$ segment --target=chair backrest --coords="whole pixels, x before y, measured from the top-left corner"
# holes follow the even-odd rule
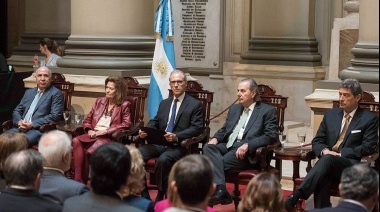
[[[277,122],[277,123],[279,127],[279,132],[282,133],[284,129],[284,116],[285,110],[287,107],[287,101],[288,97],[284,97],[281,95],[277,95],[275,90],[272,86],[260,84],[259,86],[258,84],[258,88],[260,95],[260,97],[262,102],[273,106],[276,108]]]
[[[132,105],[134,105],[130,108],[131,110],[131,119],[134,126],[138,125],[139,124],[143,125],[144,111],[145,101],[146,97],[147,99],[148,89],[140,85],[139,86],[138,80],[132,77],[125,77],[123,78],[127,81],[128,87],[128,100],[131,101]]]
[[[209,127],[210,121],[210,114],[211,104],[213,101],[213,92],[211,92],[207,90],[203,90],[203,86],[199,83],[196,81],[189,80],[187,83],[186,94],[187,94],[193,97],[198,100],[202,103],[202,111],[204,116],[203,118],[205,126],[205,130],[209,131],[206,133],[208,133],[207,140],[209,137],[210,131]],[[173,92],[169,89],[169,96],[171,97],[173,96]]]
[[[74,91],[74,87],[75,83],[72,83],[66,80],[63,74],[59,73],[52,73],[52,85],[59,89],[62,93],[64,98],[64,110],[71,110],[71,101],[72,95]]]

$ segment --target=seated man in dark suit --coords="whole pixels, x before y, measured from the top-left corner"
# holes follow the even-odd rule
[[[92,190],[91,192],[87,192],[79,196],[74,196],[69,198],[64,202],[63,211],[70,212],[76,211],[87,212],[134,212],[138,212],[142,211],[123,202],[122,191],[127,183],[130,175],[131,163],[131,156],[128,149],[123,146],[122,144],[114,142],[109,142],[97,148],[92,155],[90,159],[91,175],[91,184]]]
[[[361,158],[373,154],[378,148],[378,119],[374,114],[369,111],[359,107],[359,102],[362,97],[362,89],[359,82],[354,79],[346,79],[341,83],[339,92],[340,108],[333,109],[326,112],[315,137],[312,142],[312,151],[320,158],[315,165],[306,176],[304,180],[297,190],[285,200],[285,206],[287,210],[292,210],[297,202],[299,198],[307,199],[314,193],[314,208],[331,207],[329,191],[332,183],[339,183],[342,172],[344,169],[360,162]]]
[[[339,191],[343,200],[339,203],[337,207],[333,208],[315,209],[310,212],[365,212],[372,211],[374,207],[378,202],[379,198],[379,176],[377,172],[366,164],[357,164],[347,168],[343,171],[339,187]]]
[[[246,169],[256,164],[256,161],[248,159],[248,154],[253,152],[259,147],[265,146],[274,143],[278,138],[278,126],[276,120],[276,108],[260,102],[260,98],[257,83],[252,79],[244,79],[238,84],[237,94],[239,103],[232,106],[229,111],[224,126],[216,132],[212,139],[203,148],[203,154],[210,158],[214,166],[214,182],[217,186],[215,194],[210,200],[210,205],[223,204],[230,204],[232,201],[231,197],[226,188],[225,181],[225,173]]]
[[[202,132],[204,126],[203,119],[202,106],[201,102],[185,93],[187,86],[187,80],[185,74],[181,71],[176,70],[172,72],[169,79],[169,83],[174,96],[161,101],[157,114],[146,126],[147,127],[158,129],[166,132],[165,137],[168,142],[172,142],[173,146],[158,145],[152,144],[144,145],[139,148],[145,162],[152,158],[157,157],[155,171],[156,181],[158,188],[158,193],[156,198],[156,202],[163,199],[164,195],[166,194],[168,183],[168,178],[171,168],[175,162],[185,155],[185,149],[181,148],[180,143],[183,140],[197,136]],[[139,137],[143,139],[148,136],[146,132],[140,130]],[[143,189],[142,196],[150,199],[147,189]]]
[[[43,159],[39,152],[31,149],[12,153],[6,160],[4,166],[4,174],[7,187],[0,195],[0,211],[25,212],[23,211],[34,212],[48,211],[52,212],[56,211],[59,212],[62,210],[62,206],[53,202],[42,196],[38,191],[40,183],[40,180],[43,169]]]
[[[63,104],[64,104],[62,92],[58,89],[51,85],[52,75],[51,70],[44,66],[39,68],[38,68],[35,74],[36,76],[37,87],[29,89],[26,91],[20,103],[13,112],[13,122],[17,128],[10,129],[9,132],[25,132],[28,139],[30,147],[37,144],[42,134],[39,129],[42,125],[61,120],[63,109]]]
[[[44,170],[41,178],[40,193],[44,196],[51,199],[57,203],[62,204],[68,198],[72,196],[77,196],[89,191],[86,185],[73,180],[67,178],[64,174],[64,172],[70,169],[72,154],[71,140],[65,132],[55,130],[43,135],[39,141],[38,150],[45,159],[44,164]]]

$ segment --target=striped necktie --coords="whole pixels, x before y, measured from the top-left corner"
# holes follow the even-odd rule
[[[236,139],[238,134],[245,124],[248,117],[249,111],[251,109],[247,108],[245,108],[237,124],[229,138],[228,143],[226,145],[227,148],[230,148],[232,146]]]
[[[351,116],[348,114],[346,114],[345,117],[346,120],[345,120],[343,128],[338,139],[336,143],[332,148],[333,151],[338,152],[339,152],[339,148],[343,141],[349,125],[349,123]]]

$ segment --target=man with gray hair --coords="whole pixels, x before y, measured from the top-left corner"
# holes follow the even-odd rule
[[[86,185],[70,179],[66,178],[64,172],[69,170],[71,162],[72,154],[71,140],[68,135],[64,132],[55,130],[43,135],[40,140],[38,148],[40,153],[44,158],[44,169],[43,174],[41,180],[40,193],[44,196],[60,204],[62,204],[68,198],[72,196],[77,196],[89,191]]]
[[[257,82],[253,79],[243,79],[239,84],[237,90],[238,104],[232,105],[227,115],[226,121],[222,128],[217,131],[212,138],[203,148],[204,155],[208,157],[214,165],[213,174],[214,172],[214,182],[217,186],[216,192],[210,199],[210,205],[223,204],[230,204],[232,199],[226,188],[225,177],[225,173],[229,173],[234,171],[243,170],[256,165],[256,161],[249,160],[248,155],[253,152],[259,147],[265,146],[273,143],[278,140],[278,126],[276,120],[276,108],[261,102]]]
[[[370,167],[366,164],[358,164],[345,169],[342,174],[341,181],[339,188],[340,193],[343,200],[339,203],[337,207],[333,208],[328,208],[312,210],[312,212],[355,212],[363,212],[372,211],[374,207],[378,202],[379,196],[379,175],[374,169]]]
[[[301,185],[285,200],[285,206],[287,210],[292,210],[296,204],[299,198],[308,199],[314,192],[314,207],[317,208],[331,207],[330,197],[329,193],[332,184],[339,183],[341,175],[344,169],[360,162],[361,158],[373,154],[378,148],[378,118],[368,110],[363,109],[359,107],[359,103],[362,97],[362,90],[359,82],[355,79],[346,79],[341,83],[339,93],[340,108],[331,109],[326,112],[315,137],[312,142],[312,150],[319,160],[306,176]]]
[[[43,211],[58,212],[62,210],[62,206],[53,202],[42,196],[38,191],[40,184],[40,180],[43,169],[43,158],[40,153],[31,149],[29,149],[13,153],[6,159],[4,166],[4,175],[7,187],[0,195],[0,211],[5,211],[22,212],[26,211],[31,212],[39,212]]]

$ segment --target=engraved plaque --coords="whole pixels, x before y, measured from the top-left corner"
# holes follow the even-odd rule
[[[220,14],[221,8],[221,0],[177,0],[172,1],[175,30],[175,50],[177,67],[186,68],[188,67],[193,68],[219,68],[220,48],[220,24],[221,18]]]

